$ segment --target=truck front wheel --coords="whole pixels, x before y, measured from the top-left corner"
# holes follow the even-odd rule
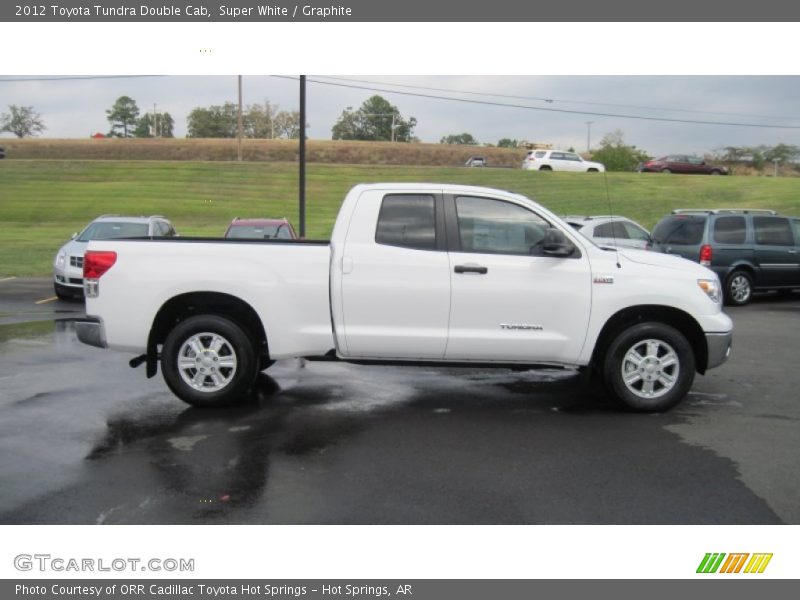
[[[184,320],[174,327],[166,337],[161,354],[161,366],[166,383],[173,393],[188,404],[199,407],[216,407],[229,405],[245,397],[254,382],[260,366],[251,340],[237,323],[224,317],[213,315],[197,315]]]
[[[622,331],[611,343],[605,356],[603,369],[604,379],[609,392],[629,409],[639,412],[659,412],[667,410],[682,400],[688,392],[694,380],[695,368],[694,352],[686,337],[676,329],[666,324],[655,322],[647,322],[634,325]]]

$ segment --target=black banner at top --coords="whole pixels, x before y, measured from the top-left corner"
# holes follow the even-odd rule
[[[633,22],[641,21],[664,22],[771,22],[800,21],[800,3],[783,0],[669,0],[665,2],[645,2],[641,0],[413,0],[304,0],[296,3],[279,0],[44,0],[35,1],[14,0],[0,4],[0,22],[136,22],[140,21],[191,22],[302,22],[323,21],[346,22]],[[679,33],[676,31],[676,43],[681,43]]]

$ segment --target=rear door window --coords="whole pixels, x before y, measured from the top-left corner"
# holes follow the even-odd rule
[[[650,236],[648,232],[642,228],[632,223],[628,222],[622,222],[623,227],[627,230],[628,236],[631,239],[643,241],[650,241]]]
[[[706,225],[706,216],[675,215],[664,219],[657,224],[653,232],[653,239],[658,243],[663,244],[686,245],[697,245],[701,243]]]
[[[594,238],[623,239],[630,239],[627,231],[621,222],[614,221],[608,223],[596,226],[594,230]]]
[[[789,246],[794,245],[794,240],[789,220],[785,218],[775,217],[753,217],[756,243],[762,245]]]
[[[714,225],[714,242],[722,244],[744,244],[746,237],[746,225],[744,216],[725,216],[716,218]]]
[[[376,243],[413,249],[426,250],[436,250],[436,214],[434,197],[430,195],[397,194],[384,196],[378,219],[375,239]]]

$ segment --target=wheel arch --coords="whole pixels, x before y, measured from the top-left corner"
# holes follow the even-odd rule
[[[148,337],[146,357],[147,369],[147,376],[152,377],[156,374],[158,361],[158,346],[163,343],[169,333],[175,325],[189,317],[202,314],[212,314],[225,317],[237,323],[254,342],[257,355],[269,358],[269,351],[266,332],[262,321],[252,306],[240,298],[229,294],[218,292],[189,292],[172,297],[163,304],[155,315]]]
[[[638,323],[649,321],[653,321],[672,326],[686,337],[694,352],[697,372],[704,375],[708,362],[708,350],[704,332],[699,324],[689,313],[674,307],[659,305],[637,305],[622,309],[608,319],[601,330],[593,351],[591,361],[591,365],[599,365],[608,348],[617,335],[627,328]]]
[[[752,278],[754,287],[756,285],[758,280],[757,275],[757,271],[754,265],[749,262],[740,261],[731,265],[722,283],[726,285],[735,271],[746,271]]]

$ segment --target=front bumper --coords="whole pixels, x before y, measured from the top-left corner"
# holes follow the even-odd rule
[[[106,349],[107,345],[104,328],[102,321],[98,318],[87,318],[75,322],[76,333],[79,340],[85,344]]]
[[[53,279],[56,284],[76,290],[82,291],[83,285],[83,276],[82,269],[78,269],[70,266],[66,267],[55,267]]]
[[[725,362],[730,356],[732,345],[732,331],[725,333],[705,333],[707,348],[707,369],[711,369],[719,366]]]

